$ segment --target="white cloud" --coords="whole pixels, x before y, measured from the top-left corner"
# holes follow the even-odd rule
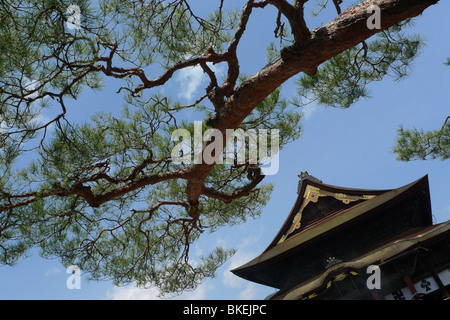
[[[303,108],[302,106],[303,119],[306,120],[310,119],[313,115],[314,114],[318,112],[320,108],[317,104],[312,103],[307,105],[306,104]]]
[[[240,292],[239,297],[240,300],[252,300],[258,297],[259,294],[257,286],[253,283],[248,283],[242,291]]]
[[[209,82],[208,77],[200,66],[196,66],[187,68],[180,70],[176,78],[176,81],[179,85],[179,89],[178,97],[183,98],[188,100],[192,100],[202,84],[206,87]],[[214,65],[207,63],[210,68],[216,75],[217,80],[220,81],[220,78],[223,76],[225,71],[223,65]]]
[[[182,300],[207,300],[215,290],[230,288],[236,289],[238,293],[236,295],[237,299],[245,300],[254,299],[261,295],[260,288],[255,284],[247,281],[233,274],[231,270],[236,268],[246,263],[252,259],[257,255],[258,245],[262,232],[257,232],[257,235],[251,235],[239,240],[239,243],[236,254],[231,257],[223,267],[222,273],[218,273],[216,280],[210,279],[201,284],[193,291],[184,293],[178,296],[172,297],[168,297],[165,299]],[[133,286],[125,287],[112,287],[106,294],[105,299],[110,300],[160,300],[165,298],[159,297],[159,292],[157,288],[144,289]],[[226,248],[232,247],[236,238],[230,239],[226,237],[219,237],[212,243],[208,244]],[[206,248],[196,244],[195,249],[197,255],[201,256]]]
[[[241,300],[251,300],[260,297],[263,289],[255,283],[242,279],[230,271],[247,263],[256,257],[260,248],[260,240],[263,235],[263,229],[258,230],[253,228],[251,234],[239,240],[239,244],[236,252],[228,261],[222,274],[221,282],[225,287],[232,288],[239,292],[235,295]],[[227,243],[227,241],[223,239],[219,239],[222,245]]]
[[[133,286],[129,286],[125,287],[115,287],[111,289],[106,293],[106,298],[104,299],[111,300],[157,300],[161,299],[158,296],[159,292],[156,288],[144,289]]]
[[[249,251],[239,250],[231,259],[228,268],[223,272],[222,279],[222,284],[227,287],[234,288],[240,290],[237,295],[238,299],[243,300],[251,300],[255,299],[260,296],[260,289],[255,283],[249,282],[235,275],[230,271],[237,267],[238,267],[246,263],[255,257],[255,254]]]
[[[228,266],[224,272],[223,271],[222,283],[226,286],[234,288],[238,288],[243,286],[249,282],[233,274],[231,271],[232,270],[245,264],[251,260],[256,257],[257,253],[253,249],[259,241],[260,236],[251,235],[240,240],[239,247],[234,255],[230,258],[228,262]],[[252,248],[250,250],[247,248]]]
[[[207,293],[215,287],[211,285],[206,283],[203,283],[196,288],[196,290],[189,292],[184,293],[178,297],[175,297],[175,299],[180,300],[203,300],[207,299]]]
[[[190,292],[186,292],[178,296],[173,297],[169,298],[161,298],[159,295],[160,291],[156,288],[150,288],[146,289],[137,287],[132,285],[125,287],[114,287],[107,291],[105,299],[108,300],[161,300],[165,299],[184,300],[205,300],[207,297],[207,292],[213,289],[213,286],[209,284],[203,283],[196,288],[196,290]]]
[[[1,121],[3,119],[0,119],[0,133],[4,132],[3,131],[8,129],[8,127],[6,123],[7,122]]]
[[[187,100],[191,100],[201,84],[204,78],[203,70],[200,66],[196,66],[190,68],[182,69],[179,74],[176,80],[180,84],[178,96]]]
[[[56,275],[62,273],[64,270],[62,268],[58,267],[54,267],[50,269],[48,269],[46,270],[45,275],[47,277],[54,275]]]
[[[230,271],[246,263],[252,259],[254,255],[248,252],[241,251],[237,251],[234,256],[230,258],[228,267],[223,273],[222,283],[226,286],[231,287],[241,287],[246,281],[238,277]]]
[[[24,86],[25,91],[31,93],[29,94],[24,97],[31,98],[36,98],[39,94],[37,91],[33,92],[33,91],[37,89],[40,84],[40,82],[32,79],[29,79],[25,77],[24,80],[25,85]]]

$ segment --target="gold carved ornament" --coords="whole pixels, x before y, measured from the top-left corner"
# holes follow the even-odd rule
[[[284,242],[290,234],[297,230],[301,227],[301,223],[302,213],[305,207],[311,202],[317,203],[319,197],[330,196],[346,204],[350,204],[352,202],[360,200],[367,200],[371,199],[375,197],[374,195],[352,196],[341,193],[333,193],[322,190],[320,188],[309,185],[308,184],[303,195],[304,200],[298,212],[294,217],[291,226],[288,230],[280,239],[277,244]]]

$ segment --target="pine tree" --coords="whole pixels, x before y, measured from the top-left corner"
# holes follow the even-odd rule
[[[178,127],[193,132],[194,127],[185,115],[194,112],[204,117],[203,131],[214,129],[223,134],[229,129],[280,129],[280,148],[301,136],[301,105],[313,101],[336,107],[347,108],[367,93],[368,83],[381,80],[386,76],[403,77],[420,50],[422,42],[421,37],[404,32],[411,20],[439,0],[367,0],[345,8],[342,1],[333,1],[334,19],[316,29],[309,29],[306,20],[306,0],[211,1],[212,11],[207,15],[197,13],[193,0],[137,0],[129,1],[107,0],[0,0],[0,264],[13,265],[33,247],[40,247],[42,256],[50,258],[58,257],[65,265],[76,265],[96,279],[112,279],[118,284],[135,282],[139,285],[158,287],[162,293],[175,293],[194,288],[207,277],[213,276],[216,270],[234,251],[218,248],[199,261],[191,261],[190,246],[206,231],[210,232],[257,217],[269,198],[273,186],[262,183],[264,176],[258,163],[178,163],[170,156],[175,143],[170,136]],[[274,35],[266,53],[267,65],[254,75],[246,75],[241,71],[238,49],[245,42],[244,35],[259,10],[273,10]],[[86,90],[95,90],[99,94],[112,81],[121,83],[116,96],[123,98],[124,106],[120,114],[104,110],[85,123],[75,123],[68,118],[68,106],[76,103]],[[176,73],[191,67],[200,67],[209,80],[204,93],[186,105],[158,90],[170,83]],[[298,74],[298,97],[286,99],[281,93],[281,85]],[[380,7],[379,27],[368,27],[369,5]],[[316,1],[320,9],[313,15],[318,18],[328,2]],[[226,66],[224,78],[218,76],[216,65]],[[41,114],[50,109],[56,115],[47,121]],[[206,148],[213,142],[205,142],[202,148]]]
[[[424,131],[423,129],[405,129],[401,126],[399,126],[397,139],[394,147],[393,152],[397,154],[397,159],[401,161],[424,160],[436,159],[445,160],[450,159],[450,116],[447,116],[441,128],[437,130]],[[450,65],[450,58],[448,58],[444,65]]]

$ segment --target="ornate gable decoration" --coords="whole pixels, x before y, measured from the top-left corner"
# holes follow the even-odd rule
[[[306,219],[308,223],[314,223],[335,212],[344,210],[349,208],[358,202],[365,201],[374,198],[376,195],[364,194],[360,195],[348,194],[341,192],[330,191],[325,188],[315,186],[308,184],[307,179],[320,185],[321,181],[311,176],[307,172],[303,172],[298,176],[302,179],[299,183],[299,196],[303,197],[300,207],[290,223],[290,225],[277,243],[278,244],[283,242],[290,236],[302,227],[302,221],[307,207],[310,205],[309,215]],[[301,192],[302,185],[307,183],[302,196]],[[322,198],[330,198],[323,201],[324,202],[318,201]],[[336,200],[337,200],[343,204],[338,205]]]

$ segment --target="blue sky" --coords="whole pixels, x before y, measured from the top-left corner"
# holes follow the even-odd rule
[[[428,174],[429,178],[434,222],[439,223],[450,219],[450,169],[448,160],[398,162],[392,152],[397,127],[432,129],[439,128],[449,114],[450,88],[450,68],[442,64],[450,54],[450,20],[448,16],[450,4],[447,0],[441,3],[426,10],[411,30],[424,36],[426,44],[409,77],[397,83],[388,78],[369,87],[372,98],[362,100],[347,110],[326,108],[312,104],[307,107],[303,118],[304,132],[301,138],[285,147],[280,153],[280,169],[276,175],[267,177],[265,181],[273,183],[275,187],[270,201],[259,219],[249,221],[244,224],[224,229],[200,239],[193,249],[197,255],[208,252],[218,245],[237,248],[236,254],[219,269],[215,278],[207,280],[194,291],[186,293],[173,299],[262,299],[276,290],[245,281],[233,275],[229,270],[245,263],[261,253],[268,245],[276,234],[290,211],[297,196],[298,173],[305,170],[328,184],[357,188],[380,189],[397,188]],[[64,267],[56,260],[43,260],[35,251],[30,253],[30,257],[21,260],[15,267],[0,267],[0,299],[157,299],[157,292],[154,288],[145,290],[132,287],[117,288],[108,282],[88,282],[88,275],[82,275],[81,290],[69,290],[65,284],[69,275]],[[242,71],[251,74],[264,67],[265,35],[272,35],[274,25],[266,22],[269,17],[265,11],[259,10],[255,14],[239,53]],[[84,98],[71,106],[69,117],[81,119],[87,113],[119,107],[115,93],[118,88],[114,87],[93,95],[87,91]],[[191,94],[202,92],[203,87],[195,84],[202,82],[202,73],[194,69],[178,74],[165,90],[180,99],[189,99]],[[283,93],[287,98],[293,95],[295,88],[290,81],[283,88]],[[204,4],[206,0],[197,0],[196,4]]]

